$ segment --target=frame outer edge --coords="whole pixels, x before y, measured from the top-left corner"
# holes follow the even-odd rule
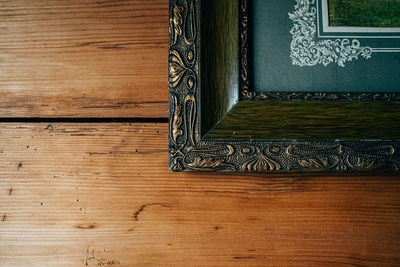
[[[200,6],[201,0],[169,0],[169,54],[168,58],[169,100],[169,167],[171,171],[215,171],[238,172],[345,172],[368,171],[400,171],[400,141],[361,141],[357,142],[323,141],[271,140],[222,141],[218,140],[204,141],[200,140],[200,79]],[[239,5],[248,0],[238,0]],[[247,14],[247,10],[242,10],[241,14]],[[245,86],[243,82],[242,79],[240,85]],[[244,30],[240,26],[238,30]]]

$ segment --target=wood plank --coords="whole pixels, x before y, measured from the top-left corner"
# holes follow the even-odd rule
[[[0,117],[167,117],[168,107],[167,59],[168,53],[168,1],[160,0],[110,0],[106,1],[90,0],[40,0],[36,1],[16,0],[1,0],[0,8]]]
[[[396,266],[400,265],[400,176],[358,176],[278,175],[240,175],[188,173],[169,173],[167,159],[167,124],[0,124],[0,266],[7,266],[210,266]]]

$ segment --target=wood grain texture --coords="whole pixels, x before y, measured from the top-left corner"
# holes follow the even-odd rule
[[[89,0],[40,0],[36,1],[16,0],[1,0],[0,8],[0,117],[167,117],[168,109],[167,59],[168,53],[168,1],[160,0],[111,0],[107,1]]]
[[[226,115],[204,138],[211,139],[231,140],[236,139],[249,140],[253,139],[298,140],[333,140],[350,141],[373,140],[400,140],[400,116],[399,103],[381,102],[348,102],[294,101],[239,101]]]
[[[400,176],[352,176],[290,175],[284,176],[169,173],[167,163],[167,124],[0,124],[0,266],[7,266],[257,266],[400,266]]]
[[[239,88],[238,84],[239,78],[239,35],[238,29],[239,21],[239,6],[238,1],[226,0],[206,0],[201,3],[201,58],[200,70],[201,80],[201,134],[204,135],[236,104],[239,99]]]

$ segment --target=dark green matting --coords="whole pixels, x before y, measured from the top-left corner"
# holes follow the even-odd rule
[[[373,53],[370,59],[361,58],[346,63],[346,67],[341,67],[333,62],[326,67],[321,64],[309,67],[294,66],[290,57],[292,36],[290,32],[294,24],[289,18],[288,12],[293,12],[296,1],[292,0],[281,0],[277,1],[267,0],[252,0],[252,7],[250,17],[252,32],[252,36],[249,40],[250,55],[251,83],[254,91],[261,92],[367,92],[400,92],[400,53]],[[400,47],[400,38],[394,38],[387,39],[381,38],[354,38],[350,37],[349,40],[358,39],[362,46],[368,46],[373,48]],[[322,40],[337,39],[333,38],[317,38],[316,41]]]

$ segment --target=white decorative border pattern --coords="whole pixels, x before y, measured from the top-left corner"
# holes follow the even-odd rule
[[[294,25],[290,32],[292,36],[291,48],[291,52],[290,56],[292,60],[293,65],[297,65],[302,67],[307,66],[313,66],[320,64],[327,66],[331,63],[336,63],[339,67],[344,67],[346,62],[357,59],[361,56],[367,59],[371,57],[372,52],[372,48],[368,47],[362,47],[359,41],[355,39],[351,40],[347,39],[323,40],[316,40],[316,30],[317,32],[316,20],[317,10],[315,6],[315,0],[296,0],[295,11],[289,14],[289,18],[293,21]]]

